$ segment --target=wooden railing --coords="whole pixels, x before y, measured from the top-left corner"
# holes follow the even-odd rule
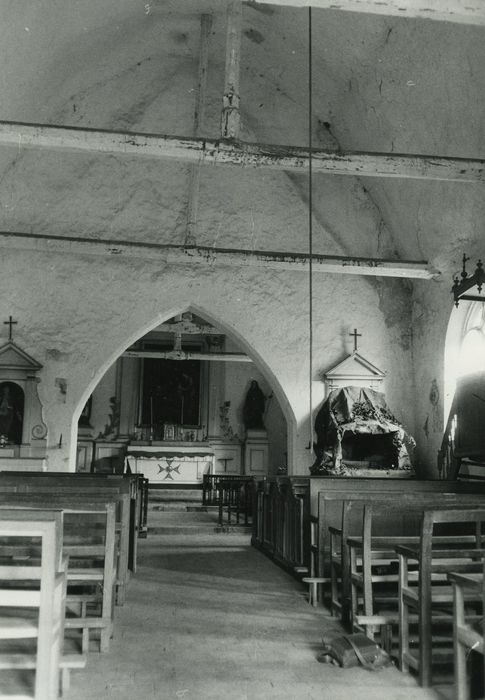
[[[309,495],[309,479],[300,477],[275,477],[258,482],[256,489],[253,519],[253,532],[252,543],[276,561],[290,570],[305,573],[310,570],[310,518]]]
[[[449,414],[440,449],[438,451],[437,461],[438,471],[440,479],[453,480],[457,478],[461,463],[461,457],[457,456],[455,446],[455,434],[457,425],[456,406],[456,397],[455,397]]]
[[[219,474],[204,474],[202,486],[203,488],[203,505],[210,506],[219,506],[221,495],[221,482],[242,483],[253,480],[253,477],[241,475]]]
[[[243,480],[239,479],[234,480],[231,478],[219,482],[219,525],[223,526],[225,517],[227,525],[241,525],[248,526],[253,513],[253,508],[255,484],[253,477],[247,477]]]
[[[459,411],[458,402],[455,394],[441,444],[437,457],[438,472],[441,479],[450,480],[463,479],[471,479],[475,481],[485,481],[485,457],[483,443],[477,445],[475,433],[476,427],[468,425],[466,415]]]
[[[219,525],[223,525],[225,517],[227,524],[241,524],[248,525],[253,512],[254,488],[254,478],[250,476],[223,474],[209,474],[203,476],[203,505],[210,506],[217,506],[219,510]]]

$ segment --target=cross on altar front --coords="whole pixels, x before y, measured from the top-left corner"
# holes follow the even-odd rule
[[[348,334],[354,338],[354,352],[357,352],[358,337],[362,337],[362,334],[357,333],[357,329],[354,329],[354,331],[355,332]]]
[[[4,322],[4,325],[9,325],[9,340],[12,340],[12,327],[13,325],[17,325],[18,322],[14,321],[12,317],[13,316],[9,316],[9,320]]]
[[[163,480],[175,480],[172,475],[172,471],[180,475],[180,471],[179,470],[181,465],[180,464],[174,467],[172,466],[173,458],[166,458],[167,466],[163,466],[159,464],[158,465],[159,470],[159,474],[166,472],[166,474]]]

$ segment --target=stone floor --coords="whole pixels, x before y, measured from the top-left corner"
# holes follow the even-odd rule
[[[131,580],[125,606],[116,610],[115,636],[108,654],[90,654],[87,669],[72,673],[72,685],[66,700],[162,700],[173,698],[224,700],[310,699],[347,700],[422,700],[442,697],[433,691],[420,689],[412,678],[393,668],[374,673],[358,668],[345,670],[317,662],[322,636],[331,637],[342,632],[339,625],[324,609],[308,607],[303,586],[250,546],[248,535],[214,533],[208,526],[212,516],[199,520],[200,525],[175,535],[171,516],[169,534],[150,534],[147,540],[140,540],[138,573]]]

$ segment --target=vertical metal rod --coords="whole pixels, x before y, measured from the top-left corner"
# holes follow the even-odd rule
[[[228,3],[227,14],[225,81],[221,127],[221,135],[223,139],[238,139],[240,130],[240,113],[239,109],[240,101],[239,91],[240,87],[240,57],[242,22],[242,4],[240,0],[232,0]]]
[[[204,124],[207,84],[209,52],[209,39],[212,26],[212,15],[208,14],[201,15],[199,57],[197,91],[195,102],[193,137],[200,137]],[[189,174],[189,191],[187,213],[187,224],[184,245],[196,245],[197,239],[197,228],[200,182],[200,164],[196,163],[191,166]]]
[[[313,378],[313,256],[313,222],[312,218],[313,210],[313,188],[312,149],[313,145],[312,130],[312,112],[313,108],[312,91],[312,9],[310,5],[308,9],[308,137],[309,157],[308,161],[309,165],[309,208],[308,231],[309,269],[308,291],[309,293],[309,434],[310,438],[309,443],[309,449],[312,450],[313,446],[313,388],[312,384]]]

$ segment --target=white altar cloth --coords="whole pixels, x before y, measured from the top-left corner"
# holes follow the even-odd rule
[[[213,467],[214,453],[206,443],[191,443],[167,442],[150,445],[130,445],[127,451],[126,462],[132,473],[143,473],[150,483],[170,485],[171,484],[188,484],[201,483],[204,474],[212,473]]]

